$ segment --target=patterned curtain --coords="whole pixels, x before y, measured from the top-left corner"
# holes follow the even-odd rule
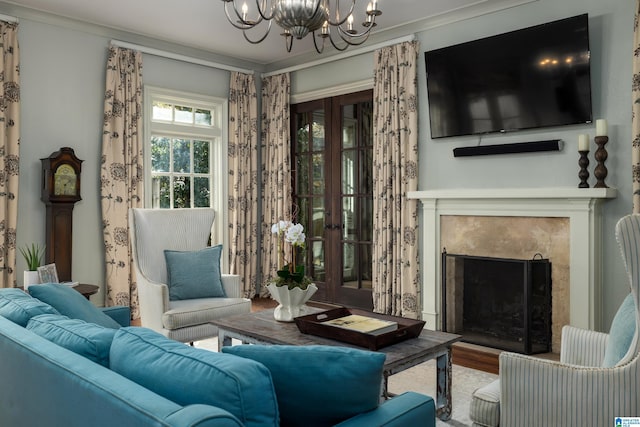
[[[418,42],[406,42],[401,44],[383,48],[375,51],[374,68],[374,119],[373,176],[374,185],[373,266],[373,293],[374,311],[382,313],[411,318],[420,318],[420,278],[418,266],[417,239],[417,201],[406,199],[406,193],[417,189],[418,143],[417,135],[418,127],[416,65]]]
[[[228,165],[229,169],[229,198],[228,207],[229,211],[230,253],[230,273],[240,275],[244,297],[250,298],[256,295],[258,250],[257,246],[258,214],[258,187],[257,176],[258,172],[257,155],[257,95],[254,75],[232,72],[230,77]]]
[[[640,0],[636,0],[636,10],[634,22],[633,63],[632,92],[632,133],[633,137],[632,146],[632,167],[633,213],[640,213],[640,31],[639,27],[640,15]]]
[[[263,190],[262,209],[263,214],[261,231],[262,241],[262,283],[274,275],[278,267],[278,261],[277,240],[272,236],[271,229],[272,224],[279,220],[291,220],[291,208],[292,198],[290,144],[290,75],[286,73],[264,78],[262,84],[262,167]],[[269,294],[265,286],[260,288],[260,295],[265,296]]]
[[[0,121],[5,127],[0,133],[0,187],[0,248],[0,268],[3,272],[0,276],[0,287],[16,287],[16,235],[18,208],[19,161],[20,126],[20,62],[18,40],[17,41],[18,23],[0,22],[1,45],[0,64]]]
[[[106,269],[106,306],[126,305],[131,307],[132,318],[136,320],[139,316],[137,292],[129,242],[128,208],[143,207],[143,145],[142,122],[142,56],[140,52],[117,47],[110,47],[107,62],[101,168],[101,199]]]

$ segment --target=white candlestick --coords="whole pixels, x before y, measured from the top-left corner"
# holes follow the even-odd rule
[[[578,140],[578,150],[581,151],[589,151],[589,136],[586,134],[580,134]]]
[[[600,119],[596,120],[596,136],[607,136],[607,121],[604,119]]]

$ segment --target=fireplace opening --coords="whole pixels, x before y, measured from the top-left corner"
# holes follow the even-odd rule
[[[551,351],[551,262],[538,254],[530,260],[485,257],[450,254],[442,252],[442,297],[443,331],[462,335],[465,342],[527,354],[543,353]]]

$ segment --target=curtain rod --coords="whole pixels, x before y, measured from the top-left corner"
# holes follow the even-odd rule
[[[361,48],[322,58],[315,61],[305,63],[261,74],[262,78],[284,73],[296,71],[331,62],[343,59],[374,51],[381,48],[409,41],[415,40],[415,34],[411,34],[411,35],[382,42]]]
[[[7,22],[18,23],[19,21],[20,20],[16,17],[2,14],[0,14],[0,20]]]
[[[112,45],[139,51],[143,53],[146,53],[151,55],[163,57],[180,61],[228,71],[234,71],[249,74],[254,74],[254,70],[244,69],[224,64],[201,59],[187,56],[157,49],[116,40],[111,40]]]

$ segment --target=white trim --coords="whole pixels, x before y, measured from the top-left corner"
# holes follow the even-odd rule
[[[234,71],[249,74],[254,74],[254,70],[245,69],[224,64],[187,56],[140,45],[130,43],[116,40],[111,40],[111,45],[136,50],[148,54],[181,61],[218,69],[229,71]]]
[[[2,21],[14,23],[19,23],[19,19],[17,17],[1,14],[0,15],[0,20]]]
[[[584,329],[601,330],[602,324],[602,233],[600,205],[605,201],[616,197],[618,191],[614,188],[592,188],[584,189],[559,187],[552,188],[478,189],[450,189],[408,192],[407,199],[419,199],[422,203],[423,224],[421,253],[423,310],[422,317],[426,322],[426,329],[441,329],[440,303],[441,299],[440,230],[440,217],[447,215],[546,217],[569,217],[570,229],[570,269],[569,273],[570,281],[570,325]]]
[[[346,94],[367,90],[373,88],[373,78],[330,87],[291,95],[291,104],[295,104]]]
[[[365,47],[341,53],[336,55],[324,57],[320,59],[302,64],[297,65],[261,74],[262,78],[284,73],[292,72],[343,59],[374,51],[381,48],[409,41],[412,41],[416,39],[415,33],[407,36],[389,40],[375,44],[369,45]]]

